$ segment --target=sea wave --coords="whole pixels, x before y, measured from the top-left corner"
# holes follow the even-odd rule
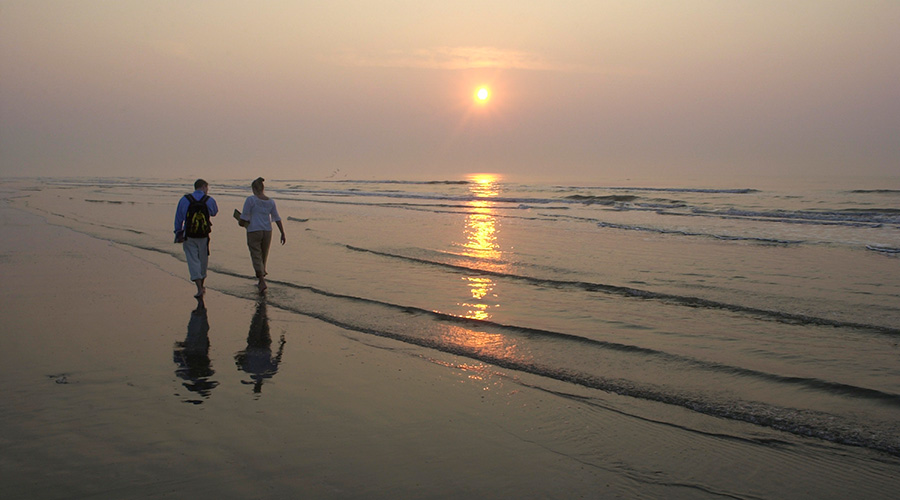
[[[663,234],[672,234],[684,236],[690,236],[707,237],[729,241],[750,241],[770,244],[787,245],[801,244],[805,242],[801,240],[784,240],[771,238],[725,235],[709,233],[702,233],[677,230],[628,225],[605,222],[597,222],[598,227],[626,230],[653,232]]]
[[[596,224],[599,227],[604,228],[635,231],[651,232],[661,234],[670,234],[683,236],[700,237],[705,237],[727,241],[747,241],[778,245],[794,245],[806,243],[802,240],[786,240],[782,239],[719,234],[711,233],[693,232],[684,230],[660,228],[616,223],[604,221],[595,218],[574,216],[563,214],[545,214],[545,217],[560,219],[575,220]]]
[[[900,248],[895,248],[878,245],[865,245],[868,250],[889,254],[900,254]]]
[[[884,224],[900,224],[900,210],[892,209],[849,210],[831,211],[759,211],[736,209],[732,208],[721,210],[710,210],[695,208],[691,211],[697,215],[714,216],[747,219],[763,221],[848,225],[856,227],[879,227]]]
[[[900,335],[900,328],[882,325],[843,321],[790,312],[758,308],[706,299],[698,297],[657,292],[630,287],[584,281],[549,279],[482,269],[458,264],[437,261],[348,245],[344,245],[348,250],[404,260],[411,262],[500,278],[530,283],[536,286],[577,289],[589,292],[598,292],[648,300],[654,300],[689,307],[724,310],[751,315],[755,317],[786,323],[837,327],[864,330],[892,335]]]
[[[635,201],[639,197],[632,195],[612,195],[602,196],[580,195],[579,194],[567,196],[564,199],[576,201],[586,205],[596,204],[607,205],[613,205],[619,203]]]
[[[593,360],[599,352],[620,352],[678,367],[691,366],[701,378],[703,373],[752,378],[782,387],[794,387],[800,391],[819,391],[836,397],[859,401],[870,400],[876,404],[900,406],[900,395],[816,378],[787,376],[702,360],[639,346],[592,339],[557,331],[471,319],[414,306],[337,293],[288,281],[270,279],[270,283],[305,295],[292,298],[290,294],[277,294],[269,298],[270,305],[320,320],[347,330],[386,338],[487,363],[499,368],[532,374],[610,393],[677,406],[708,415],[746,422],[795,434],[843,444],[863,447],[900,456],[900,442],[895,424],[853,420],[845,416],[815,410],[791,408],[770,403],[736,398],[724,392],[717,394],[700,393],[674,386],[589,372],[590,364],[578,364],[569,357],[545,357],[540,346],[551,339],[559,344],[573,343],[579,346],[560,350]],[[455,341],[460,338],[475,337],[481,334],[499,334],[518,350],[532,352],[530,356],[517,356],[504,350]],[[438,334],[443,330],[441,324],[450,328],[462,328],[464,332],[454,337]],[[249,275],[220,270],[214,271],[240,278],[251,279]]]
[[[325,180],[315,181],[313,182],[328,183],[342,183],[365,184],[412,185],[466,185],[471,184],[471,181],[463,180],[424,180],[420,181],[412,180],[354,180],[343,179],[339,180]]]
[[[312,186],[293,185],[278,191],[280,195],[300,201],[327,202],[327,198],[384,198],[400,200],[419,200],[424,203],[438,204],[447,202],[463,204],[477,202],[489,202],[493,208],[504,208],[511,206],[516,208],[547,207],[559,208],[581,206],[609,207],[622,211],[651,211],[663,216],[677,216],[710,217],[745,221],[869,228],[880,228],[886,225],[900,227],[900,209],[888,208],[868,208],[814,211],[810,210],[756,210],[732,207],[718,208],[708,208],[698,205],[706,201],[668,200],[645,198],[635,194],[590,194],[583,192],[592,188],[578,188],[575,193],[556,193],[552,196],[539,196],[539,192],[500,194],[496,196],[486,197],[471,192],[395,190],[375,190],[355,188],[343,189],[334,189]],[[631,190],[637,192],[646,191],[692,193],[746,194],[759,191],[750,189],[720,190],[679,188],[595,188],[617,191]],[[422,185],[432,182],[386,181],[369,181],[369,184],[405,184]],[[331,181],[336,184],[349,181]]]
[[[280,190],[279,193],[290,194],[303,194],[321,197],[329,196],[344,197],[361,197],[407,199],[442,201],[471,202],[477,201],[481,202],[488,201],[493,204],[509,204],[518,205],[522,204],[539,205],[554,203],[566,202],[566,200],[522,196],[518,197],[508,197],[498,196],[488,198],[474,194],[457,194],[399,191],[369,191],[316,189],[295,187]],[[570,199],[569,203],[579,203]]]
[[[761,192],[759,190],[750,188],[723,189],[705,188],[689,188],[667,187],[625,187],[603,186],[564,186],[558,185],[553,187],[558,189],[579,190],[601,190],[624,191],[664,192],[685,193],[727,194],[748,194]]]

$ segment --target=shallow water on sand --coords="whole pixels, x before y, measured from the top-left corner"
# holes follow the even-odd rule
[[[632,422],[645,419],[689,431],[658,449],[667,468],[680,450],[697,446],[712,450],[702,464],[695,457],[677,474],[697,491],[723,492],[715,469],[751,449],[760,461],[758,474],[775,474],[766,463],[800,462],[812,456],[815,468],[831,470],[835,482],[852,482],[860,474],[877,485],[893,473],[900,450],[900,278],[896,249],[900,248],[899,191],[841,185],[814,189],[722,189],[703,186],[562,186],[507,184],[495,178],[447,183],[277,181],[267,187],[285,221],[289,244],[271,250],[268,307],[331,323],[364,342],[398,342],[412,355],[442,365],[450,354],[478,376],[529,387],[571,401],[576,409],[559,424],[557,415],[546,414],[548,433],[593,464],[632,460],[603,454],[604,432],[591,426],[599,414]],[[84,233],[129,247],[146,259],[184,260],[179,246],[171,243],[171,221],[176,200],[189,183],[134,180],[42,182],[13,203]],[[221,211],[213,226],[210,288],[237,297],[252,296],[251,270],[242,231],[229,216],[248,193],[237,183],[212,184]],[[264,388],[281,349],[280,336],[272,335],[260,354],[249,339],[237,363],[248,387]],[[213,403],[211,382],[187,367],[192,348],[204,346],[186,338],[173,359],[185,365],[178,376],[194,386],[184,398],[201,406]],[[766,492],[742,490],[734,496],[766,496]]]

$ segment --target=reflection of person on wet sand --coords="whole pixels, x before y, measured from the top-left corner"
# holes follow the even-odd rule
[[[183,385],[190,391],[196,393],[205,398],[209,396],[212,389],[216,387],[219,383],[208,379],[214,374],[209,357],[209,349],[210,345],[208,336],[209,326],[207,311],[201,296],[198,300],[198,307],[191,312],[187,335],[183,342],[176,342],[173,359],[177,366],[175,372],[178,377],[184,380]],[[186,399],[186,402],[199,404],[203,401]]]
[[[247,340],[247,348],[235,355],[236,364],[239,369],[249,374],[252,381],[242,381],[242,383],[254,385],[254,393],[260,393],[263,382],[267,379],[272,378],[275,374],[281,361],[285,341],[283,334],[280,340],[277,354],[273,357],[271,347],[272,340],[270,334],[266,308],[266,300],[263,296],[257,303],[257,308],[251,322]]]

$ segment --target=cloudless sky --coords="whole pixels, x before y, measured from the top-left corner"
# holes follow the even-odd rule
[[[494,172],[512,177],[596,180],[626,176],[900,174],[900,2],[889,0],[795,0],[791,1],[635,0],[354,1],[118,0],[0,0],[0,176],[43,175],[244,178],[458,179],[471,172]],[[473,97],[480,84],[491,88],[491,99],[479,105]]]

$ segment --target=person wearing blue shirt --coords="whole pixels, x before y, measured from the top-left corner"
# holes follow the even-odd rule
[[[209,237],[185,237],[185,221],[191,201],[186,194],[178,202],[174,223],[175,235],[175,243],[182,243],[188,265],[191,280],[196,284],[197,288],[196,298],[201,299],[205,292],[205,280],[207,272],[209,249]],[[208,183],[202,179],[198,179],[194,184],[195,191],[189,195],[197,201],[208,195],[209,187]],[[210,217],[215,216],[218,212],[216,201],[211,197],[207,197],[206,205]]]

